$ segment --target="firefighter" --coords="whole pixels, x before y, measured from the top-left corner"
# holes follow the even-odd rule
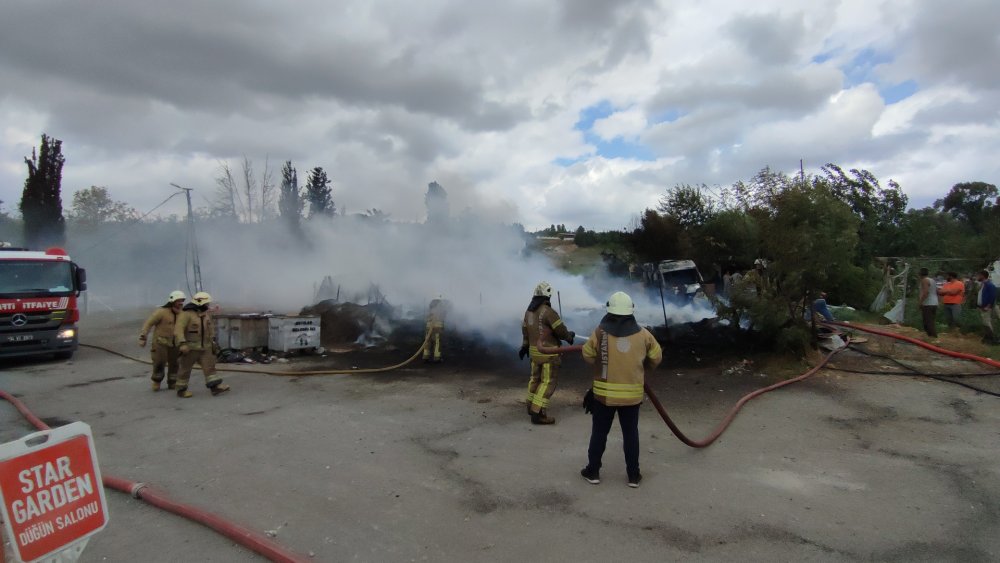
[[[625,292],[615,292],[607,302],[607,313],[584,345],[582,352],[584,360],[595,365],[593,384],[584,401],[585,408],[592,413],[592,431],[588,451],[588,465],[581,470],[581,475],[591,484],[598,484],[608,434],[617,413],[623,436],[623,443],[629,487],[637,488],[642,478],[639,468],[639,440],[638,423],[640,406],[644,396],[644,377],[646,371],[655,369],[662,361],[662,349],[649,331],[639,326],[634,316],[634,303]]]
[[[444,322],[447,314],[448,306],[448,302],[439,295],[430,302],[426,324],[425,341],[425,346],[423,352],[423,358],[424,362],[431,362],[438,363],[442,362],[441,347],[441,338],[444,328]]]
[[[139,347],[145,347],[149,331],[153,329],[153,343],[150,350],[152,365],[152,388],[154,392],[158,391],[164,378],[165,369],[168,389],[175,389],[178,371],[178,349],[175,343],[174,330],[177,318],[180,313],[186,297],[182,291],[174,291],[169,294],[167,302],[155,310],[144,323],[139,336]]]
[[[549,283],[542,281],[535,288],[533,297],[525,313],[522,325],[522,345],[518,355],[522,359],[530,355],[531,369],[527,397],[527,410],[533,424],[553,424],[555,419],[547,415],[547,408],[556,386],[558,370],[561,363],[560,354],[542,353],[538,347],[552,348],[560,346],[560,341],[572,343],[575,338],[575,333],[568,330],[558,314],[551,306],[550,299],[554,291]]]
[[[193,394],[188,389],[190,375],[195,364],[199,365],[204,373],[206,384],[213,396],[221,394],[230,390],[229,386],[225,385],[215,369],[216,354],[218,350],[218,345],[215,339],[214,321],[208,307],[213,300],[207,292],[197,292],[189,303],[184,306],[175,326],[175,337],[180,354],[180,369],[176,389],[179,398],[190,398]]]

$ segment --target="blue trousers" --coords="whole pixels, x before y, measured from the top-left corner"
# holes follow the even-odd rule
[[[592,432],[588,452],[588,467],[592,469],[600,469],[602,465],[602,458],[606,448],[607,437],[613,424],[615,414],[617,412],[623,438],[623,446],[628,476],[634,477],[639,475],[639,438],[638,425],[640,405],[612,407],[595,400],[592,406]]]

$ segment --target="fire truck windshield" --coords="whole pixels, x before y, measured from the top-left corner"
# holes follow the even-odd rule
[[[67,294],[73,291],[73,280],[71,263],[62,261],[47,261],[14,260],[3,262],[0,266],[0,295],[25,294],[37,295],[42,294]]]

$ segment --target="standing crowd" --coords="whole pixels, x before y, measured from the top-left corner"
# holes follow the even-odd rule
[[[944,280],[940,280],[930,277],[928,268],[920,268],[919,273],[918,298],[921,309],[923,330],[931,337],[937,338],[937,312],[939,308],[943,309],[945,322],[949,329],[960,329],[962,324],[961,318],[964,305],[968,297],[979,314],[983,329],[982,342],[990,344],[1000,344],[993,326],[993,318],[1000,320],[1000,310],[997,306],[996,288],[987,270],[981,270],[971,279],[963,281],[956,272],[948,272],[944,274]]]

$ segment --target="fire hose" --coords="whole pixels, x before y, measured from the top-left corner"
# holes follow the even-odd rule
[[[746,395],[739,400],[713,432],[713,433],[703,440],[693,440],[686,436],[672,420],[656,395],[648,385],[644,383],[644,391],[659,414],[671,431],[682,443],[693,448],[705,448],[717,440],[732,422],[737,414],[745,404],[754,398],[770,391],[801,381],[815,374],[827,364],[831,357],[840,350],[835,350],[827,355],[819,364],[802,375],[758,390]],[[582,350],[583,346],[548,347],[538,346],[539,352],[545,354],[561,354]]]
[[[826,365],[833,356],[847,347],[845,346],[826,355],[820,363],[801,375],[752,392],[739,399],[712,433],[703,440],[693,440],[686,436],[672,420],[660,401],[648,384],[644,384],[644,391],[660,416],[675,436],[684,444],[693,448],[704,448],[715,442],[729,426],[743,406],[751,400],[766,393],[788,385],[802,381],[814,375]],[[975,361],[994,367],[1000,367],[1000,362],[971,354],[944,349],[913,338],[869,327],[839,322],[826,322],[825,324],[864,331],[874,334],[898,339],[950,357]],[[540,352],[546,354],[566,353],[581,350],[583,346],[568,346],[566,347],[539,347]],[[973,390],[985,392],[981,389],[973,388]]]
[[[216,371],[281,376],[294,376],[342,375],[380,373],[390,371],[404,367],[415,361],[427,346],[430,336],[428,335],[414,354],[402,362],[389,366],[377,368],[326,370],[291,371],[261,370],[232,367],[216,366]],[[98,345],[80,343],[80,346],[103,351],[117,356],[144,364],[151,365],[151,361]]]
[[[311,559],[289,550],[259,533],[206,510],[172,500],[165,494],[142,483],[133,482],[126,479],[109,475],[102,475],[103,485],[107,488],[123,492],[163,510],[170,512],[205,526],[264,557],[279,563],[305,563]],[[38,430],[50,430],[49,426],[30,411],[24,403],[6,391],[0,390],[0,397],[10,403]],[[3,550],[0,548],[0,563],[3,563]]]
[[[933,345],[918,339],[861,325],[835,321],[824,321],[824,324],[863,331],[869,333],[892,338],[907,342],[937,353],[956,358],[974,361],[996,368],[1000,368],[1000,361],[967,353],[953,351]]]

